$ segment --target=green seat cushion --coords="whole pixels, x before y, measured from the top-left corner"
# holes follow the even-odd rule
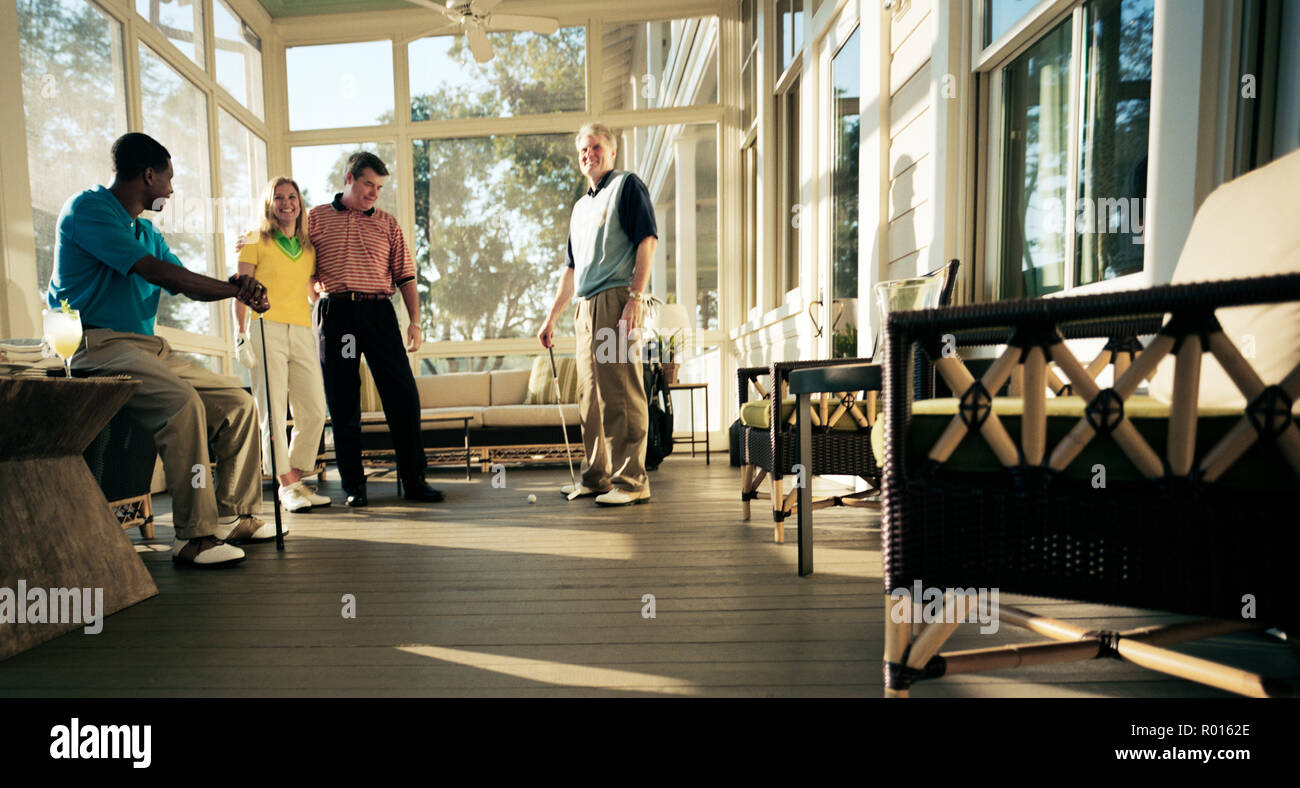
[[[743,425],[757,429],[766,430],[770,428],[770,419],[771,409],[770,402],[765,399],[746,402],[741,408],[740,415],[740,420]],[[837,431],[853,432],[861,429],[851,413],[845,411],[831,428]],[[797,398],[791,397],[781,401],[781,417],[783,424],[794,411],[797,404]],[[836,406],[831,408],[831,413],[835,411]]]
[[[1274,444],[1257,442],[1220,477],[1216,484],[1243,489],[1280,489],[1298,484],[1296,475]],[[1062,474],[1065,478],[1089,482],[1095,477],[1094,466],[1104,465],[1107,483],[1138,481],[1145,478],[1110,435],[1096,435]],[[914,402],[908,441],[908,455],[913,467],[926,461],[931,447],[948,426],[957,410],[959,400],[954,397]],[[1169,406],[1150,397],[1135,395],[1125,402],[1125,415],[1160,458],[1167,456]],[[1209,451],[1243,416],[1241,409],[1215,407],[1198,410],[1194,465],[1199,464]],[[1046,399],[1047,433],[1045,457],[1050,457],[1052,451],[1083,416],[1085,404],[1081,396],[1054,397]],[[943,467],[953,472],[972,473],[996,471],[1001,466],[992,450],[979,434],[967,434]],[[1022,402],[1020,398],[998,397],[993,399],[993,409],[1015,444],[1020,445]]]

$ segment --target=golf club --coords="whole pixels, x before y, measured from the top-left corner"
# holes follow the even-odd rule
[[[559,384],[557,367],[555,360],[553,346],[549,346],[548,350],[553,376],[553,380],[556,396],[556,403],[559,411],[566,451],[566,458],[571,479],[571,491],[566,499],[573,500],[580,494],[580,488],[577,482],[572,463],[571,450],[567,435],[567,424],[563,415],[563,400]]]
[[[259,329],[262,351],[261,364],[263,368],[266,397],[268,434],[272,475],[275,489],[273,496],[277,551],[284,551],[284,544],[280,505],[278,491],[279,482],[275,459],[274,445],[276,440],[275,433],[274,420],[271,416],[271,392],[269,384],[269,374],[267,362],[267,354],[265,338],[264,323],[260,322]],[[262,321],[263,315],[259,313],[257,319]]]

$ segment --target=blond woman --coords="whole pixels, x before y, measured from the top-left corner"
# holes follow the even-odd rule
[[[269,182],[263,194],[264,214],[260,227],[246,236],[238,247],[239,273],[255,276],[266,285],[271,308],[246,328],[247,309],[241,304],[235,304],[236,346],[239,362],[250,369],[252,388],[261,418],[263,469],[269,474],[269,436],[275,434],[274,447],[280,502],[290,512],[308,511],[314,506],[328,506],[332,501],[303,484],[303,476],[314,470],[326,412],[322,379],[311,323],[311,305],[317,296],[310,284],[315,273],[315,253],[307,233],[307,217],[298,185],[289,177],[278,177]],[[286,403],[295,421],[291,439],[286,448]],[[264,333],[266,358],[262,357]],[[268,406],[267,378],[270,386]]]

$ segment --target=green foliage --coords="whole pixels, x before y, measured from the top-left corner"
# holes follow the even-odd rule
[[[833,336],[832,358],[851,358],[857,356],[858,350],[858,330],[856,325],[851,324],[842,329],[836,330]]]
[[[652,332],[653,336],[652,344],[655,356],[660,363],[671,363],[676,360],[676,356],[684,347],[685,341],[682,328],[668,334],[657,331]]]

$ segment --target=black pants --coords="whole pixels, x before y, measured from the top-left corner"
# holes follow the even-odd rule
[[[364,355],[381,399],[402,480],[409,487],[423,481],[426,464],[420,431],[420,409],[418,393],[391,302],[387,300],[353,301],[340,298],[322,298],[314,305],[313,318],[327,402],[332,421],[336,459],[344,491],[351,494],[364,490],[365,479],[361,458],[360,357]]]

